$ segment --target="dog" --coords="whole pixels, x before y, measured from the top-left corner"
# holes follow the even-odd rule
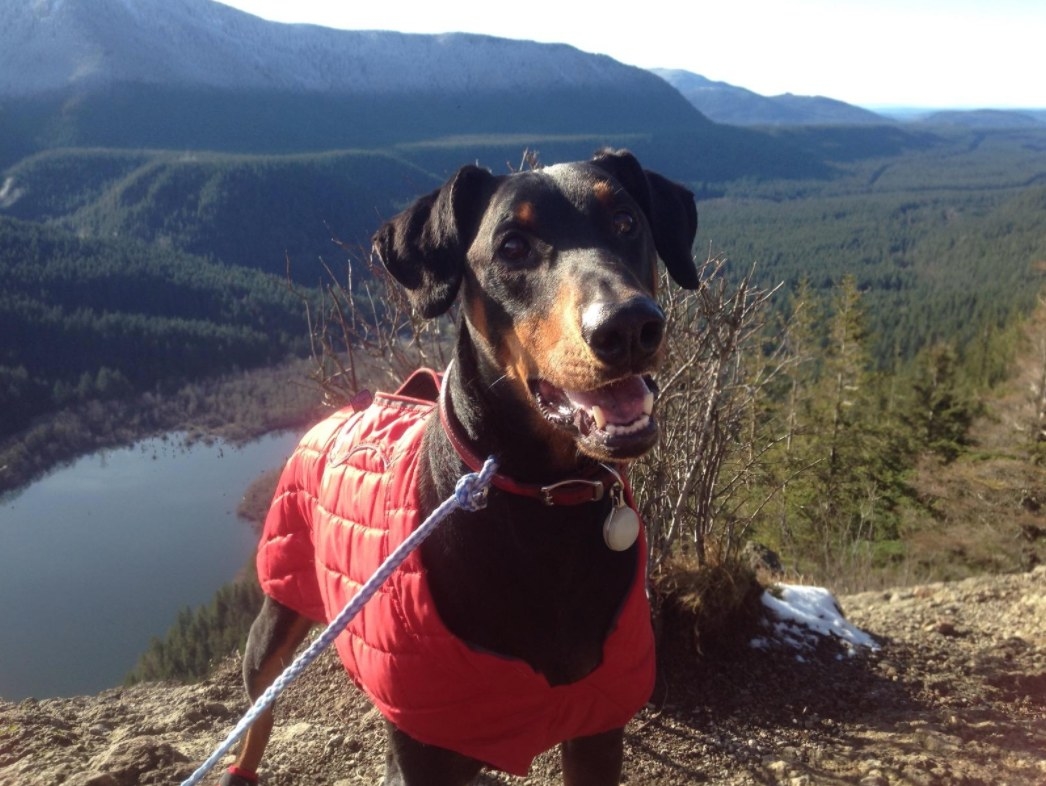
[[[625,723],[648,701],[654,678],[653,637],[645,588],[646,546],[627,486],[627,465],[657,442],[654,375],[664,351],[666,318],[656,301],[659,257],[678,286],[694,289],[700,281],[691,251],[698,225],[693,193],[643,166],[627,151],[601,150],[590,160],[501,175],[470,165],[383,225],[374,237],[374,252],[415,309],[427,318],[439,317],[460,299],[460,316],[452,363],[443,375],[417,374],[396,394],[379,394],[370,406],[349,407],[311,431],[287,466],[274,499],[257,561],[266,601],[249,634],[242,670],[252,700],[276,679],[314,623],[330,620],[364,580],[351,552],[380,544],[378,558],[450,495],[457,479],[491,455],[498,463],[485,510],[452,512],[336,642],[347,670],[383,713],[387,723],[386,786],[455,786],[469,783],[486,767],[524,775],[535,755],[558,744],[566,786],[607,786],[621,779]],[[222,786],[252,784],[273,724],[271,708],[250,729]]]

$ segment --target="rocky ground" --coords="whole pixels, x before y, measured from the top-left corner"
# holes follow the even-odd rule
[[[847,656],[829,642],[803,654],[787,648],[743,650],[705,658],[674,652],[657,698],[629,727],[625,783],[676,786],[687,784],[914,784],[1046,784],[1046,567],[1031,572],[842,597],[841,604],[849,620],[878,639],[880,650]],[[229,661],[206,682],[194,686],[148,685],[107,691],[97,696],[0,704],[0,783],[4,786],[179,784],[225,736],[245,709],[236,664]],[[262,781],[271,786],[326,784],[333,786],[380,782],[383,743],[380,719],[348,685],[338,662],[325,654],[280,700],[280,718]],[[557,784],[556,756],[545,755],[525,780],[486,775],[482,784]]]

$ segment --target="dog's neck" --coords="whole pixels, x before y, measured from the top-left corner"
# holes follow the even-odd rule
[[[594,468],[594,472],[583,477],[577,474],[549,483],[532,483],[522,482],[502,472],[495,472],[491,477],[492,485],[510,494],[537,499],[547,505],[572,505],[599,501],[609,495],[619,503],[623,498],[624,485],[620,471],[605,463],[601,463]],[[473,472],[479,472],[485,462],[473,449],[468,439],[464,434],[449,402],[447,382],[453,371],[452,365],[444,375],[439,394],[438,407],[440,424],[449,443],[460,460]]]
[[[463,322],[455,354],[455,361],[448,370],[448,377],[444,383],[453,422],[450,427],[459,429],[458,437],[466,443],[475,456],[497,455],[499,472],[524,483],[552,483],[567,477],[587,477],[601,474],[599,463],[580,453],[571,441],[560,440],[551,444],[546,435],[535,431],[531,426],[529,402],[521,401],[501,369],[489,361],[473,344],[466,326]]]

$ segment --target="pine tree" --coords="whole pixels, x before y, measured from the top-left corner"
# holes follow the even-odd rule
[[[891,508],[897,495],[898,467],[904,463],[897,451],[896,431],[877,393],[876,380],[871,372],[861,295],[853,277],[846,277],[836,291],[827,328],[827,339],[814,378],[808,382],[809,390],[795,401],[796,424],[791,433],[790,466],[805,465],[806,470],[788,485],[788,503],[794,517],[788,529],[794,543],[805,555],[815,555],[822,570],[842,567],[867,543],[890,532]]]
[[[916,448],[928,450],[951,462],[960,454],[966,441],[966,435],[974,416],[974,402],[963,388],[957,354],[950,344],[936,344],[921,354],[911,388],[911,402],[901,419],[908,427]]]

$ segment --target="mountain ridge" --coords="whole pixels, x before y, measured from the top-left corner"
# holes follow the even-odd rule
[[[384,31],[354,31],[267,21],[211,0],[37,0],[3,0],[0,9],[0,95],[25,96],[76,87],[98,87],[121,82],[256,90],[265,89],[344,94],[407,92],[430,90],[527,90],[628,83],[653,84],[644,70],[622,64],[605,55],[589,54],[565,44],[546,44],[462,33],[423,35]]]
[[[521,150],[536,146],[559,159],[586,157],[602,146],[639,148],[645,164],[662,172],[670,162],[683,162],[673,176],[690,180],[720,180],[770,167],[779,174],[807,166],[800,151],[763,135],[749,135],[713,124],[663,80],[648,71],[562,44],[547,44],[456,33],[434,36],[378,31],[353,31],[270,22],[207,0],[0,0],[0,168],[47,149],[84,147],[275,154],[361,149],[375,150],[422,143],[442,162],[438,146],[455,145],[454,167],[474,158],[476,145],[496,148],[495,161],[518,161]],[[712,160],[699,154],[712,146],[735,151],[728,160]]]
[[[895,122],[874,112],[829,97],[796,95],[789,93],[769,97],[725,82],[715,81],[689,71],[674,69],[650,69],[656,74],[678,90],[693,106],[714,122],[743,126],[767,125],[774,126],[803,125],[888,125]]]

